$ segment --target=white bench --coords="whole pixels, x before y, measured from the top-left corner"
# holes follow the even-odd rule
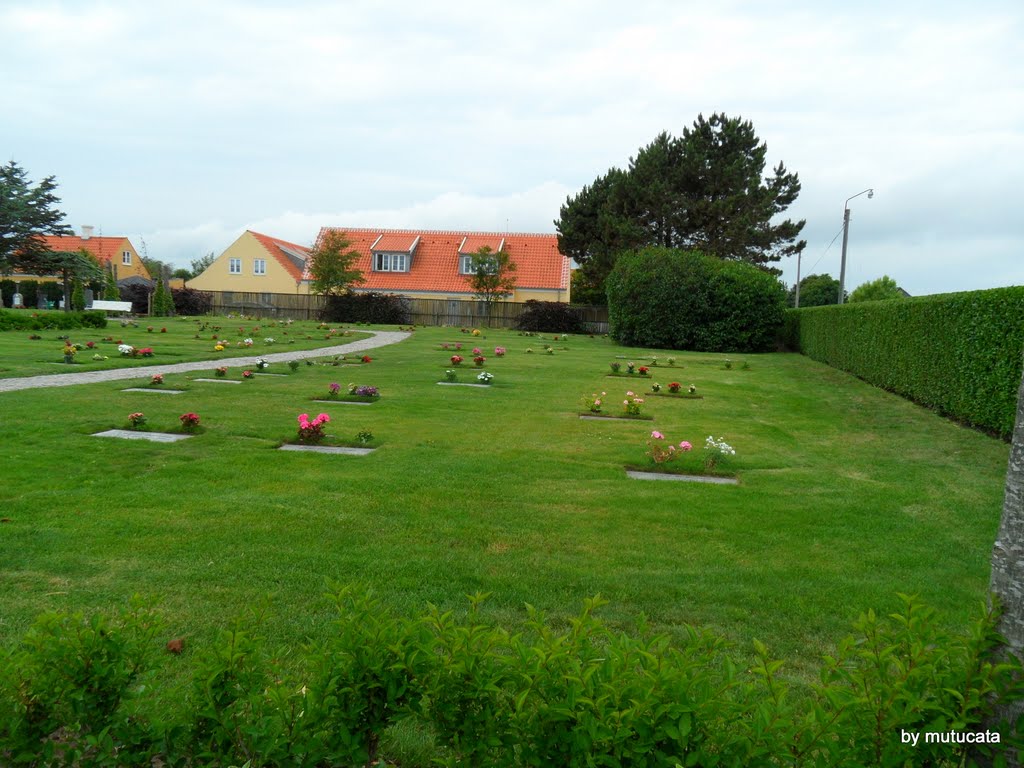
[[[117,311],[118,312],[130,313],[132,309],[132,303],[123,301],[94,300],[90,309],[95,310]]]

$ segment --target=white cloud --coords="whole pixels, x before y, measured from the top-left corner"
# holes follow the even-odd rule
[[[1024,282],[1010,262],[1024,250],[1013,207],[1024,168],[1024,67],[1018,55],[1024,12],[1016,3],[859,4],[854,11],[798,0],[774,4],[669,2],[465,2],[361,4],[312,1],[108,3],[97,0],[12,0],[0,8],[6,43],[0,51],[0,100],[15,105],[0,125],[0,145],[35,177],[56,174],[70,220],[100,224],[109,232],[144,233],[153,256],[181,264],[230,243],[246,226],[306,243],[324,223],[476,229],[550,229],[564,199],[613,165],[620,166],[664,129],[678,135],[699,113],[722,111],[752,120],[773,165],[781,160],[803,180],[803,193],[791,213],[807,222],[808,259],[816,259],[841,224],[843,200],[869,185],[879,190],[875,201],[855,209],[850,271],[881,268],[934,291],[1009,279]],[[980,271],[960,264],[964,253],[979,253],[990,267]]]

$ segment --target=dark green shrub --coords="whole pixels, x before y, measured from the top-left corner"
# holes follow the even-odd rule
[[[69,312],[58,311],[36,312],[30,312],[26,310],[10,311],[0,310],[0,331],[7,330],[71,330],[83,328],[105,328],[107,324],[107,319],[103,311]]]
[[[114,621],[97,614],[87,620],[81,615],[42,614],[31,628],[20,647],[0,657],[0,763],[5,753],[13,763],[30,765],[73,764],[103,764],[100,758],[105,757],[113,763],[113,755],[120,750],[122,760],[130,754],[137,756],[139,747],[151,741],[144,724],[133,719],[123,703],[141,692],[138,683],[150,670],[156,650],[155,638],[161,627],[160,620],[137,599]]]
[[[1017,396],[1024,360],[1024,286],[905,299],[790,310],[796,319],[799,350],[811,358],[849,372],[869,382],[960,421],[1009,438],[1014,426]]]
[[[129,284],[121,287],[119,291],[122,301],[128,301],[132,303],[131,313],[137,315],[148,315],[150,306],[150,295],[153,291],[149,287],[143,284]]]
[[[208,293],[188,288],[176,289],[172,288],[170,292],[173,300],[175,315],[196,316],[209,314],[212,310],[212,296]]]
[[[320,318],[326,322],[390,324],[401,325],[411,323],[411,315],[405,299],[401,296],[374,292],[366,293],[349,292],[341,295],[328,296]]]
[[[23,304],[25,308],[35,309],[38,305],[39,291],[39,283],[34,280],[24,280],[20,282],[20,291],[22,295]]]
[[[785,289],[775,277],[748,264],[724,261],[698,253],[660,248],[649,248],[621,254],[607,281],[609,304],[609,335],[620,343],[632,346],[726,352],[754,352],[772,350],[783,317]]]
[[[244,624],[262,625],[262,618],[237,621],[194,655],[189,722],[150,722],[138,713],[161,711],[158,687],[140,685],[159,646],[152,614],[134,607],[119,619],[43,616],[18,649],[0,652],[0,765],[70,765],[281,766],[372,765],[382,731],[404,717],[414,717],[444,745],[433,758],[439,764],[467,766],[768,766],[963,765],[974,759],[1001,761],[1021,740],[1009,723],[993,721],[997,707],[1024,700],[1021,664],[1012,655],[1004,662],[996,612],[984,610],[964,634],[950,633],[933,610],[906,596],[901,610],[883,618],[867,612],[824,664],[818,681],[791,692],[776,660],[757,642],[753,665],[739,665],[722,639],[691,627],[679,643],[649,634],[643,625],[632,632],[613,631],[592,614],[603,602],[595,597],[560,631],[532,609],[523,631],[515,636],[480,619],[478,594],[465,620],[432,607],[420,620],[398,621],[364,593],[339,588],[332,597],[340,612],[334,637],[297,655],[281,648],[271,652]],[[998,733],[999,745],[972,745],[925,741],[924,733]],[[901,732],[921,735],[917,745],[901,739]]]
[[[518,318],[515,326],[517,330],[537,332],[568,333],[583,333],[585,330],[578,313],[572,306],[561,302],[542,302],[534,300],[526,301],[526,306]]]
[[[15,291],[15,284],[13,280],[3,279],[0,282],[0,308],[8,307],[12,307],[12,297]]]
[[[79,312],[84,311],[85,305],[85,301],[84,284],[80,279],[76,278],[72,281],[71,304],[72,311]]]

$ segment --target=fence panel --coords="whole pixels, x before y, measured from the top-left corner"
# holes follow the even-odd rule
[[[409,322],[419,325],[471,327],[479,325],[502,328],[513,328],[528,304],[523,302],[495,302],[491,305],[489,317],[485,303],[471,300],[418,298],[406,298],[406,304],[409,309]],[[318,295],[240,292],[208,292],[212,299],[213,314],[240,314],[279,319],[318,319],[325,304],[324,297]],[[608,329],[608,307],[596,306],[573,306],[590,333],[606,333]]]

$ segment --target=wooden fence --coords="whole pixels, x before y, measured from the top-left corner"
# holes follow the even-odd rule
[[[478,325],[505,328],[513,327],[528,303],[494,302],[488,315],[485,303],[471,300],[414,298],[402,297],[408,312],[408,322],[419,325],[468,327]],[[318,319],[325,303],[324,298],[318,295],[234,292],[208,292],[212,299],[213,314],[242,314],[268,318],[293,319]],[[608,329],[608,307],[596,306],[573,306],[588,332],[606,333]]]

